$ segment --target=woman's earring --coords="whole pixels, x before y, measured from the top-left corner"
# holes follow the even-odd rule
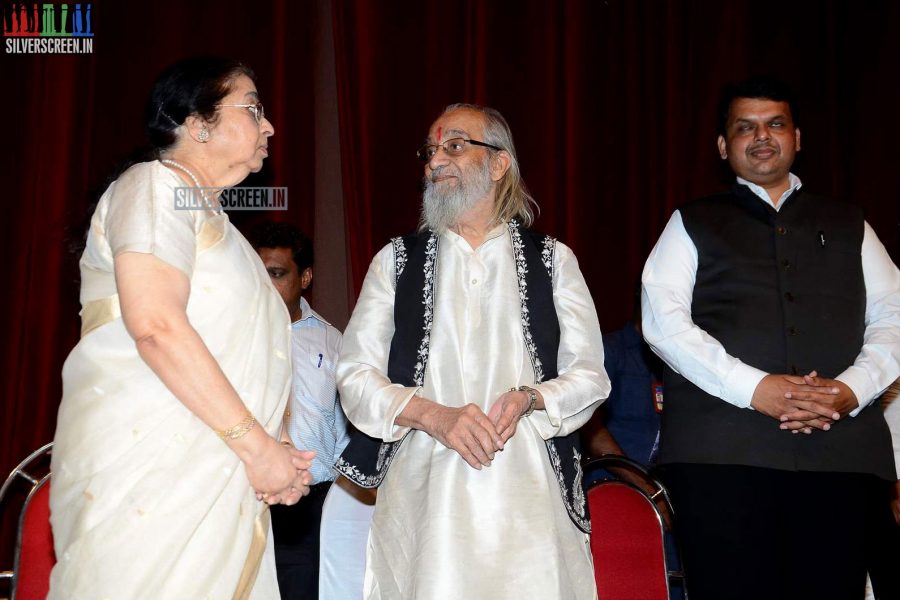
[[[198,140],[203,143],[207,142],[209,139],[209,132],[207,128],[203,127],[198,134]]]

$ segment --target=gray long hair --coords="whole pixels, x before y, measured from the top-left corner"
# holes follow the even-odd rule
[[[478,105],[465,103],[455,103],[446,107],[442,115],[457,110],[470,110],[480,113],[484,119],[484,142],[502,148],[510,157],[510,165],[507,171],[497,184],[497,193],[493,218],[497,221],[507,221],[517,217],[526,228],[533,224],[536,212],[539,213],[539,207],[528,190],[522,178],[510,128],[504,117],[495,109]],[[497,152],[489,149],[492,153]]]

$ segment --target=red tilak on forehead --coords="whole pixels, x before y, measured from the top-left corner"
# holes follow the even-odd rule
[[[442,126],[438,126],[436,135],[437,137],[436,141],[439,143],[441,143]]]

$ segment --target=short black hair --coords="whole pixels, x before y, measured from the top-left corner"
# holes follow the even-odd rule
[[[256,251],[260,248],[289,248],[292,253],[293,259],[298,268],[298,272],[302,274],[305,269],[313,266],[314,258],[314,251],[312,242],[300,229],[292,224],[285,222],[263,221],[256,226],[251,235],[251,243]]]
[[[799,126],[799,118],[796,100],[789,87],[779,80],[769,77],[754,77],[743,81],[730,83],[723,88],[719,105],[717,130],[720,135],[725,136],[731,104],[735,100],[741,98],[764,99],[780,102],[787,102],[795,128]]]

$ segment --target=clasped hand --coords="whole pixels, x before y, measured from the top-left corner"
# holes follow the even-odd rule
[[[524,413],[528,406],[529,400],[525,392],[511,391],[499,396],[487,415],[475,404],[468,404],[460,408],[453,408],[435,404],[432,408],[426,431],[445,446],[455,451],[472,467],[480,471],[483,466],[490,466],[496,452],[503,450],[505,443],[515,434],[520,416]]]
[[[770,374],[762,379],[754,392],[750,405],[756,410],[779,421],[781,429],[809,434],[815,429],[828,431],[834,423],[858,407],[858,401],[853,391],[845,384],[837,380],[819,377],[815,370],[804,376],[780,374]]]
[[[269,437],[262,451],[254,460],[245,461],[245,467],[251,486],[255,490],[257,499],[265,502],[270,505],[277,504],[293,505],[297,503],[301,497],[308,494],[312,476],[308,471],[317,452],[297,450],[293,445],[281,444]]]

